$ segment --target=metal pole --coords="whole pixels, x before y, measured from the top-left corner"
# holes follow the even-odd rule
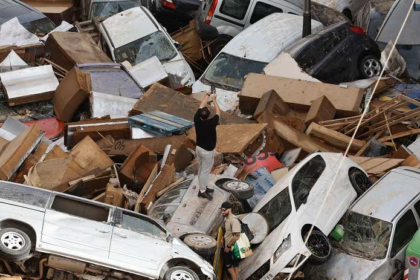
[[[305,37],[311,34],[311,0],[305,0],[304,12],[303,19],[303,28],[302,37]]]

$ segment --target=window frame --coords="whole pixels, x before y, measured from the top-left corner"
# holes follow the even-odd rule
[[[171,234],[163,225],[151,218],[142,214],[131,211],[130,210],[122,209],[117,208],[115,212],[116,214],[114,215],[113,222],[114,226],[138,234],[144,235],[149,237],[156,238],[161,240],[165,240],[167,237],[171,235]],[[166,234],[165,238],[160,238],[159,236],[153,235],[154,236],[144,234],[135,230],[129,228],[123,227],[124,218],[124,214],[146,222],[155,226],[165,233]],[[116,219],[117,215],[121,217],[121,222]]]
[[[257,1],[254,6],[254,7],[250,16],[250,18],[249,22],[251,25],[268,16],[274,13],[284,13],[284,11],[283,9],[273,5],[267,3],[262,1]],[[256,12],[257,8],[257,7],[260,3],[263,6],[269,6],[272,8],[276,9],[278,11],[271,12],[273,13],[268,14],[263,17],[258,19],[259,20],[254,21],[253,18]]]
[[[394,226],[392,235],[392,239],[390,240],[391,246],[389,246],[389,256],[391,259],[395,257],[406,245],[410,243],[411,240],[414,235],[419,229],[419,223],[418,223],[416,218],[415,211],[412,210],[414,209],[410,207],[408,208],[407,208],[405,212],[401,215],[396,223],[394,223]],[[395,244],[394,244],[397,228],[398,224],[406,214],[408,214],[410,211],[412,215],[416,224],[417,228],[413,235],[404,245],[399,248],[398,247],[398,251],[394,252],[394,248]]]
[[[115,207],[105,204],[91,200],[86,199],[73,196],[62,193],[58,193],[54,192],[52,196],[51,195],[50,200],[47,207],[45,207],[49,210],[68,215],[89,221],[111,225],[113,225]],[[74,201],[75,201],[92,205],[99,207],[108,208],[109,210],[107,220],[106,222],[102,222],[84,217],[79,216],[64,212],[54,209],[52,207],[56,197],[59,197]]]
[[[219,12],[223,15],[229,17],[230,17],[239,21],[243,21],[245,19],[250,6],[251,6],[252,0],[246,0],[244,1],[249,1],[248,4],[248,5],[242,17],[242,18],[237,17],[232,15],[233,14],[226,13],[223,9],[228,0],[223,0],[223,1],[219,9]]]
[[[12,188],[16,188],[20,190],[18,191],[24,190],[20,193],[25,193],[29,190],[33,192],[37,192],[40,194],[45,194],[45,201],[42,206],[37,205],[33,203],[33,201],[30,202],[32,203],[25,202],[22,200],[18,200],[5,197],[0,196],[0,200],[10,201],[14,203],[17,203],[27,205],[34,207],[45,209],[48,207],[52,198],[52,192],[47,190],[32,187],[19,184],[11,182],[2,182],[4,183],[0,184],[0,189],[1,187],[5,194],[10,194],[10,189]],[[4,186],[1,184],[5,184]],[[32,193],[30,196],[32,197]]]

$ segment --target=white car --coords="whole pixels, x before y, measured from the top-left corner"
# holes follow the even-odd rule
[[[211,63],[203,74],[193,86],[193,94],[205,91],[210,91],[211,85],[216,86],[217,100],[221,110],[226,111],[233,110],[238,100],[237,94],[241,89],[246,75],[250,73],[262,73],[265,66],[275,58],[280,53],[295,43],[302,38],[302,17],[290,14],[274,13],[259,21],[243,31],[228,43]],[[316,21],[312,21],[312,32],[315,33],[323,28],[322,24]]]
[[[161,25],[156,20],[148,10],[142,7],[136,7],[122,12],[110,17],[101,23],[99,29],[106,43],[104,44],[105,50],[112,58],[116,62],[120,63],[127,61],[134,66],[155,56],[159,59],[167,73],[179,77],[181,86],[191,86],[195,81],[194,73],[191,68],[175,45],[176,44]]]
[[[261,244],[254,250],[254,254],[240,262],[239,271],[239,279],[272,279],[278,275],[284,277],[294,273],[309,259],[313,262],[321,263],[327,260],[331,254],[332,249],[327,237],[334,228],[356,197],[366,191],[371,185],[369,179],[359,166],[351,160],[346,158],[322,210],[312,233],[309,238],[308,247],[304,245],[305,237],[310,229],[321,206],[339,163],[343,159],[343,154],[333,153],[315,153],[308,156],[272,187],[269,191],[256,206],[253,211],[264,216],[269,226],[269,234]],[[296,262],[297,266],[293,268]]]
[[[332,256],[327,262],[313,269],[309,268],[308,279],[375,280],[388,279],[392,280],[403,279],[404,263],[407,247],[420,225],[420,172],[419,168],[400,167],[389,172],[373,185],[370,190],[357,200],[349,209],[341,222],[344,229],[344,237],[338,244],[338,251],[334,248]]]
[[[39,259],[38,279],[45,279],[47,271],[42,269],[44,264],[49,268],[74,273],[80,279],[130,279],[137,280],[145,278],[171,280],[182,279],[197,280],[202,279],[211,280],[216,279],[211,265],[201,258],[160,224],[149,217],[130,211],[105,204],[69,195],[44,190],[10,182],[0,181],[0,259],[16,263],[30,258]]]

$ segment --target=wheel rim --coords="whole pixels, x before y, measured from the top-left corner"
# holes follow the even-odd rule
[[[369,77],[373,77],[378,76],[380,75],[381,69],[380,63],[376,60],[372,58],[371,59],[367,59],[364,64],[364,70],[365,74]]]
[[[249,188],[249,185],[246,183],[238,181],[231,181],[226,184],[227,188],[237,191],[243,191]]]
[[[10,250],[17,251],[18,251],[25,247],[26,242],[24,237],[20,234],[16,232],[5,232],[1,237],[1,244]]]
[[[186,271],[182,270],[177,270],[173,272],[172,273],[170,279],[173,280],[194,280],[194,278],[192,274]]]
[[[330,253],[331,248],[330,247],[328,240],[322,235],[318,233],[312,233],[310,237],[309,238],[307,247],[311,252],[313,255],[319,258],[326,258]]]
[[[205,245],[210,245],[212,242],[212,238],[209,236],[199,234],[195,234],[188,237],[189,241],[194,245],[202,246]]]
[[[370,188],[371,184],[368,178],[363,174],[356,174],[356,176],[354,178],[356,185],[360,192],[362,193],[366,191]]]

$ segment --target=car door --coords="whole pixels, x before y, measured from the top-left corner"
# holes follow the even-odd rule
[[[62,253],[64,252],[74,256],[87,257],[96,256],[104,259],[108,258],[109,251],[113,227],[110,221],[113,208],[100,203],[95,202],[61,194],[55,194],[51,206],[46,210],[44,220],[41,240],[43,248],[48,251],[56,251]]]
[[[112,239],[110,253],[110,262],[120,262],[134,266],[139,270],[139,273],[144,273],[144,271],[157,271],[163,262],[167,261],[170,257],[172,252],[172,242],[166,241],[168,233],[163,227],[153,220],[143,215],[128,211],[117,209],[116,217],[121,217],[116,219]],[[148,274],[150,276],[156,276]]]
[[[402,279],[403,274],[405,255],[406,249],[409,243],[418,229],[418,224],[416,220],[415,216],[412,210],[408,209],[403,215],[401,215],[396,223],[391,243],[390,258],[389,264],[392,270],[392,274],[389,279],[395,279],[393,280]]]
[[[247,14],[249,13],[253,0],[219,0],[218,7],[211,21],[211,25],[217,28],[220,34],[228,35],[229,36],[234,37],[244,29],[246,24]]]

